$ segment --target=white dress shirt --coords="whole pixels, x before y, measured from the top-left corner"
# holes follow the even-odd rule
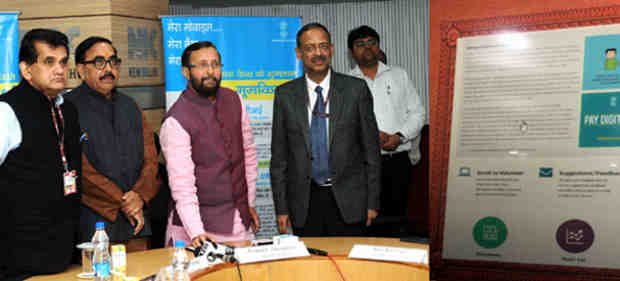
[[[4,102],[0,102],[0,165],[3,163],[8,153],[13,150],[19,147],[21,143],[22,139],[22,133],[20,125],[18,120],[13,110],[10,105]]]
[[[399,133],[403,135],[405,140],[397,147],[395,151],[389,151],[381,150],[382,154],[396,153],[406,151],[411,151],[410,156],[412,164],[416,164],[419,159],[419,135],[421,130],[425,123],[426,115],[425,109],[417,92],[406,71],[400,67],[394,66],[388,66],[379,61],[378,69],[374,80],[364,76],[358,65],[348,74],[365,80],[370,90],[373,97],[373,104],[379,130],[391,134]]]
[[[0,165],[3,164],[9,152],[16,149],[21,145],[22,135],[21,127],[19,121],[10,105],[5,102],[0,102]],[[55,102],[56,106],[60,106],[64,103],[63,92],[56,97]]]

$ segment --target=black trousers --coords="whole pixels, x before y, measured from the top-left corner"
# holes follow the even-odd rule
[[[311,195],[308,215],[305,224],[302,228],[293,228],[294,234],[301,237],[339,236],[364,236],[366,232],[365,220],[359,223],[347,224],[343,219],[336,202],[331,187],[319,187],[313,182],[311,186]]]
[[[378,216],[369,230],[368,235],[378,237],[401,237],[405,235],[408,202],[409,198],[409,185],[411,184],[412,172],[413,167],[408,156],[408,151],[387,155],[382,155],[382,186],[380,198],[380,208]]]
[[[22,281],[33,276],[35,275],[31,273],[15,272],[11,272],[0,270],[0,280],[7,281]]]

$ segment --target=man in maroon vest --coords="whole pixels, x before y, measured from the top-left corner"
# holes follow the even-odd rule
[[[186,89],[168,112],[160,131],[160,140],[166,160],[173,203],[170,213],[166,236],[166,242],[169,246],[173,240],[184,240],[190,242],[195,246],[201,245],[208,238],[219,242],[245,240],[252,240],[259,226],[259,219],[254,208],[257,172],[257,163],[256,150],[245,106],[237,93],[229,89],[220,87],[221,75],[221,56],[212,42],[204,41],[192,44],[185,49],[182,55],[182,72],[188,83]]]

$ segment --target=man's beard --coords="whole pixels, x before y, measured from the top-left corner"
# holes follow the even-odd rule
[[[378,62],[378,55],[369,50],[365,50],[363,54],[359,57],[358,62],[359,65],[366,67],[370,67],[375,66]],[[368,57],[365,52],[369,52],[370,54]]]
[[[199,78],[191,76],[191,82],[192,86],[196,92],[200,95],[204,97],[215,97],[217,92],[219,89],[221,80],[216,78],[217,77],[212,77],[206,76],[208,77]],[[204,82],[209,79],[213,79],[216,81],[216,85],[212,87],[204,86]]]

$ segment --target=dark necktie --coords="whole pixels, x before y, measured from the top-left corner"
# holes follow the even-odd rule
[[[315,89],[317,97],[312,114],[311,127],[312,158],[312,177],[317,184],[324,184],[329,177],[329,165],[327,143],[327,133],[326,122],[327,114],[325,114],[326,110],[326,104],[323,102],[322,87],[318,86]]]

